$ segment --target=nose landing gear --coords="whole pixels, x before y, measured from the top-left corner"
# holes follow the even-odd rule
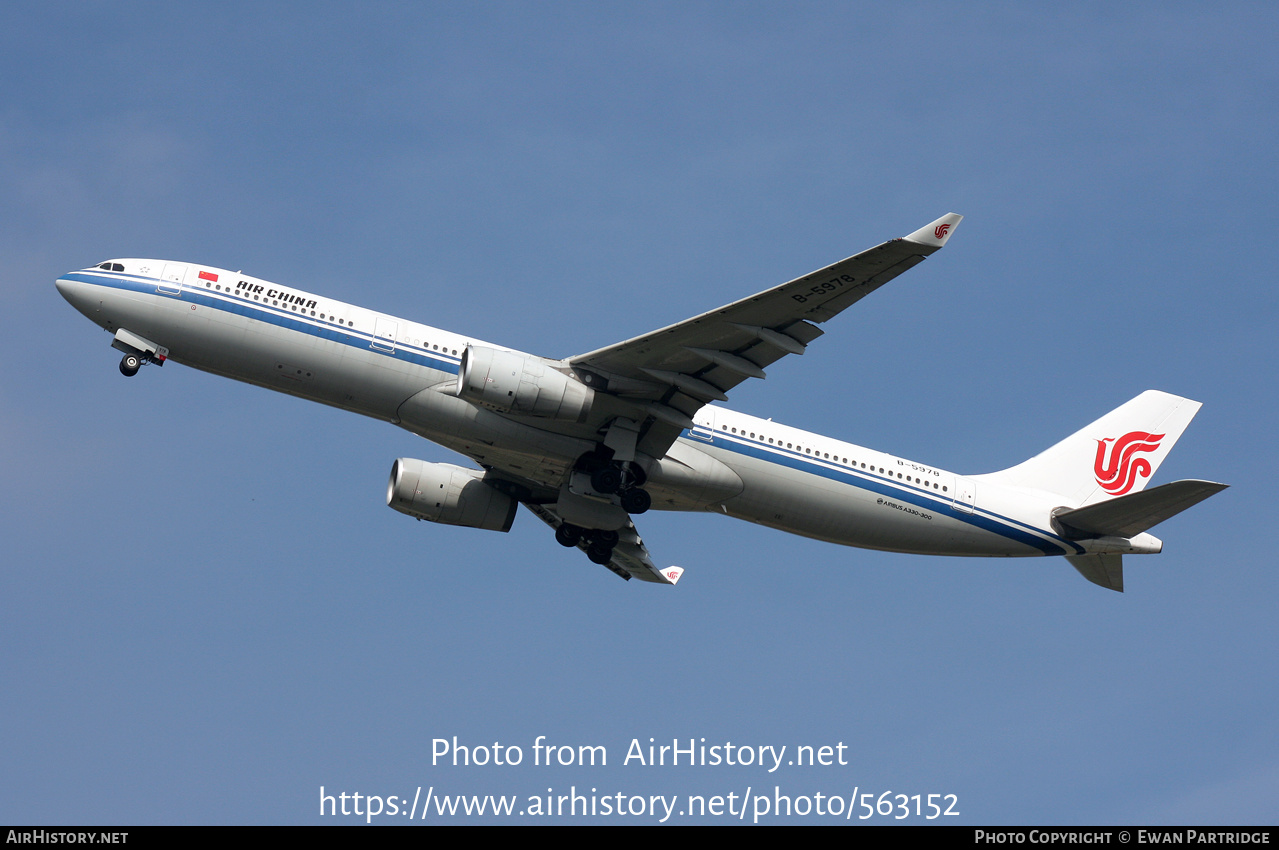
[[[127,377],[135,376],[143,364],[150,363],[162,366],[168,357],[168,349],[162,346],[123,328],[117,328],[112,342],[111,347],[124,353],[119,365],[120,372]]]

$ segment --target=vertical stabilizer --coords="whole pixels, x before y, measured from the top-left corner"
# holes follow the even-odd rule
[[[1200,408],[1201,403],[1150,389],[1040,454],[1014,467],[983,477],[1005,485],[1034,489],[1059,494],[1068,505],[1078,507],[1141,491],[1145,486]]]

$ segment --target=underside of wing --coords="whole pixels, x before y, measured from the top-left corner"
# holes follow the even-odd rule
[[[895,239],[781,285],[657,331],[569,359],[568,363],[582,380],[597,391],[625,399],[640,411],[643,423],[638,449],[659,458],[684,428],[691,427],[691,416],[707,402],[727,399],[727,392],[748,378],[765,378],[765,368],[788,354],[802,354],[808,344],[823,333],[814,323],[825,322],[945,245],[962,216],[951,213],[905,237]]]
[[[633,523],[629,523],[618,532],[619,539],[613,547],[610,560],[604,566],[618,576],[626,580],[633,578],[653,583],[676,584],[684,571],[681,567],[656,568]],[[524,502],[525,507],[558,532],[564,521],[551,507],[530,502]],[[588,551],[588,542],[584,539],[575,545],[583,551]]]

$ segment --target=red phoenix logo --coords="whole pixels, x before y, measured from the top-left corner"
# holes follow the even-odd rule
[[[1153,434],[1134,430],[1117,439],[1111,438],[1099,440],[1094,469],[1098,484],[1111,495],[1124,495],[1132,489],[1138,477],[1148,478],[1153,470],[1147,458],[1133,456],[1156,451],[1165,434]],[[1109,448],[1109,457],[1107,460],[1107,443],[1113,443]]]
[[[935,237],[939,239],[943,238],[949,230],[951,226],[948,222],[937,226],[934,231]]]

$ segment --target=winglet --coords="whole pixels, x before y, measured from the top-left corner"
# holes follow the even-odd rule
[[[942,248],[964,216],[954,213],[949,213],[903,238],[906,240],[936,248]]]
[[[667,584],[676,585],[684,572],[684,568],[676,566],[670,566],[660,571],[660,574]]]

